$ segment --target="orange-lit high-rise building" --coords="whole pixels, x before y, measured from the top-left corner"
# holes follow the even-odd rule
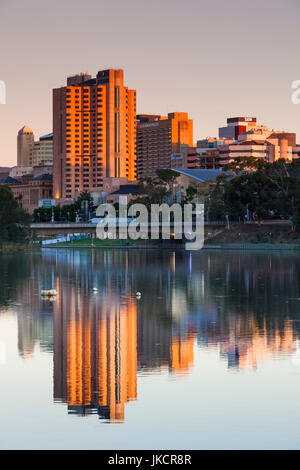
[[[174,112],[176,113],[169,113],[168,116],[150,115],[137,115],[137,177],[141,178],[149,176],[156,176],[156,170],[160,169],[171,168],[173,161],[177,158],[182,159],[182,151],[189,147],[193,147],[193,121],[188,118],[188,113]]]
[[[123,83],[123,70],[110,69],[98,72],[96,78],[83,74],[67,78],[67,86],[53,90],[53,123],[54,145],[54,195],[56,199],[76,198],[80,192],[98,189],[102,191],[103,179],[109,177],[124,177],[131,181],[136,180],[135,165],[136,115],[136,92],[125,87]]]

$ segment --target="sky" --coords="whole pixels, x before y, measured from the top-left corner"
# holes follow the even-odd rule
[[[12,166],[16,164],[17,154],[16,136],[18,131],[25,123],[33,130],[36,138],[52,131],[52,89],[65,85],[67,76],[81,72],[90,72],[94,77],[98,70],[111,67],[124,69],[126,86],[137,90],[137,113],[165,114],[176,111],[187,112],[194,121],[194,140],[218,135],[218,128],[226,125],[226,117],[243,116],[256,116],[259,124],[267,125],[272,129],[297,132],[297,139],[300,143],[300,105],[292,104],[292,82],[300,79],[300,32],[299,28],[300,0],[66,0],[0,0],[0,80],[6,83],[6,105],[0,104],[0,166]]]

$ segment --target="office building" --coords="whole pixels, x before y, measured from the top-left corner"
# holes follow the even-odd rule
[[[52,175],[47,173],[35,177],[33,174],[27,174],[18,179],[13,178],[10,176],[0,180],[0,184],[6,185],[10,187],[14,197],[23,209],[30,213],[39,207],[39,200],[44,199],[52,199],[53,187],[53,182]]]
[[[50,133],[41,137],[40,137],[39,141],[35,141],[33,145],[32,155],[29,161],[29,165],[33,167],[39,165],[53,165],[53,133]]]
[[[219,138],[223,138],[237,140],[239,135],[247,131],[256,126],[256,121],[257,121],[255,117],[235,117],[233,118],[228,118],[226,127],[219,128]]]
[[[25,125],[19,130],[17,138],[17,168],[26,168],[35,166],[43,164],[53,164],[53,134],[51,133],[41,137],[38,141],[34,141],[34,133],[29,127]]]
[[[189,147],[193,147],[193,121],[188,118],[188,113],[174,112],[176,113],[169,113],[168,116],[152,115],[137,115],[137,175],[138,179],[149,176],[156,176],[156,170],[161,169],[182,166],[182,163],[176,165],[176,160],[183,161],[184,157],[183,152]]]

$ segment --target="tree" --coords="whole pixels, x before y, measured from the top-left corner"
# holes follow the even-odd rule
[[[50,222],[52,217],[52,211],[54,214],[54,220],[57,222],[62,222],[66,221],[75,222],[77,210],[77,206],[74,202],[74,204],[65,205],[61,207],[59,206],[55,206],[52,208],[46,208],[42,207],[34,210],[33,214],[33,218],[34,222]]]
[[[282,159],[269,163],[262,159],[242,159],[240,158],[223,168],[234,172],[231,176],[227,174],[225,179],[219,179],[218,184],[224,186],[224,200],[225,204],[228,208],[230,216],[234,218],[240,217],[244,217],[246,213],[252,215],[254,219],[258,219],[272,215],[293,219],[294,216],[300,203],[300,186],[299,182],[300,174],[300,158],[289,163]],[[242,173],[239,172],[243,169]]]
[[[230,211],[225,202],[223,188],[221,185],[217,185],[214,189],[210,194],[207,200],[205,207],[205,211],[207,219],[215,221],[224,220],[226,215]]]
[[[148,208],[152,204],[162,204],[168,194],[169,190],[166,182],[159,178],[155,178],[147,177],[140,180],[140,186],[139,190],[135,193],[136,197],[130,203],[140,203],[145,204]]]
[[[175,182],[179,175],[178,173],[170,169],[163,169],[158,171],[158,175],[160,180],[170,185],[171,184],[172,184]]]
[[[51,208],[40,207],[40,208],[34,210],[33,215],[33,221],[37,223],[42,222],[51,222],[52,210]]]
[[[91,195],[88,191],[84,191],[82,192],[81,192],[75,204],[78,210],[81,210],[83,200],[84,201],[88,201],[88,206],[89,210],[92,210],[93,208],[93,200]]]
[[[8,186],[0,185],[0,241],[24,241],[25,237],[28,233],[31,216],[21,207],[19,205],[15,199],[11,190]]]
[[[194,198],[197,193],[197,188],[191,185],[189,185],[186,190],[185,198],[185,202],[187,203],[191,203],[192,202]]]

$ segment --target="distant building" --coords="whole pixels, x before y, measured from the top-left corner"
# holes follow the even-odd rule
[[[131,182],[125,177],[118,178],[114,177],[110,178],[103,178],[103,185],[101,189],[97,188],[91,188],[90,193],[93,200],[94,205],[97,206],[103,203],[113,203],[118,202],[118,195],[126,195],[129,203],[131,197],[137,190],[138,186],[132,182]],[[123,187],[124,192],[122,194],[117,192]]]
[[[10,170],[9,175],[10,176],[17,179],[22,177],[26,175],[32,175],[32,177],[41,176],[39,175],[46,174],[53,174],[53,167],[51,163],[46,164],[40,163],[39,165],[27,167],[17,167],[19,166],[14,167]]]
[[[17,167],[13,167],[9,173],[9,176],[16,179],[23,177],[25,175],[31,174],[33,173],[33,169],[31,166],[23,167],[15,166]]]
[[[40,137],[39,141],[34,141],[34,133],[28,126],[24,126],[18,133],[17,140],[17,167],[23,168],[36,166],[37,165],[48,163],[49,164],[53,164],[53,134],[48,134],[44,136]]]
[[[137,115],[137,175],[138,179],[149,176],[155,176],[158,169],[170,168],[178,164],[172,165],[177,160],[183,162],[184,157],[183,152],[189,147],[193,147],[193,121],[188,118],[188,113],[174,112],[176,113],[169,113],[168,116],[152,115]]]
[[[293,160],[295,157],[295,159],[300,157],[300,145],[295,145],[297,146],[293,147]]]
[[[32,213],[35,209],[39,207],[39,199],[52,199],[53,195],[53,186],[52,175],[44,174],[36,177],[32,175],[25,175],[18,179],[13,178],[9,176],[1,180],[0,179],[0,184],[6,185],[10,187],[13,193],[14,197],[18,202],[27,212]]]
[[[227,145],[220,149],[220,155],[219,160],[221,165],[225,165],[237,157],[242,158],[249,157],[258,158],[262,158],[271,163],[282,158],[288,161],[292,161],[293,157],[293,147],[289,147],[287,139],[274,139],[260,140],[248,140],[238,141],[232,144]]]
[[[233,118],[228,118],[226,127],[219,128],[219,138],[223,138],[237,140],[240,134],[241,134],[256,126],[256,121],[257,121],[255,117],[235,117]]]
[[[11,168],[7,167],[0,167],[0,179],[2,179],[8,176],[9,176],[10,170],[11,172]]]
[[[124,85],[123,70],[108,69],[98,72],[96,78],[83,74],[67,78],[67,86],[53,90],[53,120],[54,142],[54,194],[56,199],[65,200],[75,198],[83,191],[88,191],[94,188],[102,189],[104,177],[124,177],[131,181],[136,180],[135,155],[136,115],[136,90],[130,90]]]
[[[35,166],[43,164],[49,164],[53,165],[53,133],[51,133],[40,137],[39,141],[34,142],[32,156],[29,162],[31,166]]]
[[[296,134],[288,132],[278,132],[273,130],[269,130],[267,126],[258,126],[244,133],[239,136],[239,140],[246,142],[255,141],[260,141],[264,140],[268,144],[273,144],[267,148],[267,153],[265,157],[268,161],[272,162],[282,158],[287,161],[291,161],[293,158],[293,152],[296,145]]]
[[[41,164],[34,166],[32,171],[33,177],[36,177],[47,174],[52,175],[53,175],[53,165],[49,164],[42,164],[41,162]]]
[[[220,162],[222,166],[226,165],[232,161],[237,157],[243,158],[248,157],[258,158],[262,158],[268,161],[271,154],[271,144],[264,140],[250,140],[248,141],[238,141],[231,144],[225,146],[220,149]]]
[[[197,145],[196,154],[197,154],[196,161],[193,168],[208,169],[220,169],[225,165],[220,154],[220,149],[224,147],[227,144],[233,143],[236,141],[234,139],[220,138],[211,137],[197,141]],[[193,167],[188,165],[191,169]]]
[[[239,117],[227,119],[228,127],[219,129],[219,139],[215,138],[204,139],[197,142],[197,156],[190,160],[187,164],[187,168],[214,169],[221,169],[235,158],[243,158],[247,157],[262,158],[272,163],[280,158],[290,162],[294,158],[298,158],[299,147],[297,150],[296,139],[296,134],[288,132],[279,132],[272,130],[265,126],[258,126],[256,123],[256,118]]]
[[[196,199],[200,202],[203,202],[202,198],[207,195],[208,192],[215,187],[216,183],[217,177],[222,174],[222,170],[206,169],[194,169],[184,168],[178,169],[173,167],[172,170],[178,173],[178,177],[175,184],[179,187],[182,194],[185,196],[186,190],[189,186],[193,186],[197,191]]]
[[[187,152],[186,163],[186,165],[183,165],[182,168],[197,168],[197,148],[195,147],[191,148],[189,148]]]
[[[30,167],[30,161],[32,154],[34,142],[34,136],[33,132],[29,127],[25,125],[19,130],[17,138],[17,167]]]

